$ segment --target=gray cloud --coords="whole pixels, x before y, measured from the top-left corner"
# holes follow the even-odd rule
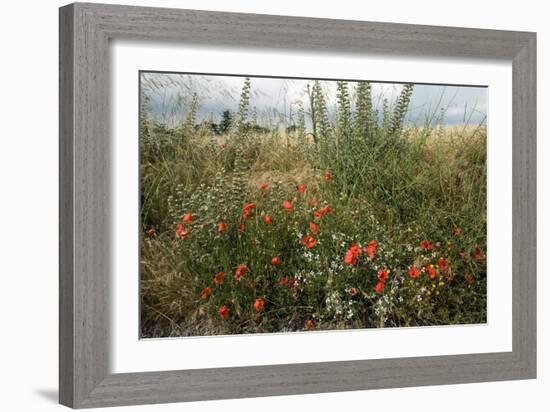
[[[172,126],[181,122],[188,110],[190,99],[194,92],[199,96],[199,120],[210,118],[217,122],[224,110],[236,111],[244,78],[236,76],[224,76],[154,73],[142,73],[141,81],[142,97],[147,95],[149,99],[149,110],[154,117]],[[487,107],[487,89],[482,87],[429,85],[415,85],[406,119],[407,124],[423,124],[428,120],[437,121],[447,125],[458,124],[478,124],[485,120]],[[312,80],[253,77],[251,83],[250,107],[256,109],[260,123],[273,122],[275,118],[282,122],[290,122],[290,117],[297,111],[300,101],[307,113],[309,106],[306,87],[313,84]],[[403,86],[398,83],[372,83],[374,105],[381,109],[383,97],[392,104]],[[326,94],[329,110],[333,114],[335,110],[336,88],[336,81],[323,81],[322,84]],[[350,94],[354,95],[355,83],[350,81]]]

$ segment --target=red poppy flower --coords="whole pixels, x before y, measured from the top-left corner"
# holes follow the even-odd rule
[[[176,232],[176,236],[180,238],[185,238],[191,233],[191,229],[184,227],[180,222],[177,226]]]
[[[483,260],[485,257],[481,250],[478,246],[475,246],[473,251],[472,252],[472,258],[479,261],[479,260]]]
[[[280,278],[279,277],[278,283],[279,285],[284,286],[289,285],[289,279],[286,275]]]
[[[455,227],[452,229],[452,233],[455,235],[459,235],[461,232],[461,228],[457,227]]]
[[[212,293],[212,289],[209,287],[207,287],[203,289],[201,293],[201,298],[202,300],[206,300],[211,294]]]
[[[190,213],[185,213],[182,217],[182,221],[186,223],[189,223],[193,221],[193,215]]]
[[[315,325],[313,320],[309,319],[306,322],[306,329],[310,330],[314,329]]]
[[[377,276],[379,281],[385,283],[389,275],[389,270],[385,268],[380,268],[378,271]]]
[[[279,256],[276,256],[271,259],[271,264],[275,266],[281,264],[282,260]]]
[[[353,265],[357,264],[358,260],[357,257],[362,253],[361,248],[358,244],[354,243],[350,247],[347,251],[344,258],[344,263],[349,265]]]
[[[421,272],[419,269],[414,266],[409,266],[408,269],[408,274],[410,278],[416,278],[420,276]]]
[[[245,231],[245,224],[243,223],[239,223],[237,226],[237,230],[242,233],[243,232]]]
[[[226,230],[227,230],[227,226],[225,222],[222,221],[217,224],[218,232],[220,232],[220,233]]]
[[[307,235],[302,238],[302,242],[308,249],[312,248],[316,245],[317,241],[315,238],[310,235]]]
[[[256,311],[257,312],[261,312],[264,307],[265,303],[265,301],[261,298],[256,298],[255,302],[254,303],[254,307]]]
[[[348,292],[352,297],[356,296],[359,292],[358,292],[357,288],[353,287],[349,289]]]
[[[243,205],[243,209],[251,210],[252,209],[256,209],[257,206],[255,202],[250,202],[252,203],[246,203]]]
[[[256,203],[245,203],[243,206],[243,218],[246,219],[252,216],[253,214],[253,210],[256,209]]]
[[[356,255],[350,250],[348,250],[345,255],[344,258],[344,263],[348,265],[353,265],[357,264],[358,260]]]
[[[220,307],[218,312],[221,317],[226,320],[228,318],[229,314],[229,308],[225,305],[224,305]]]
[[[470,273],[466,273],[465,275],[465,279],[468,284],[470,285],[474,283],[475,281],[475,280],[474,276]]]
[[[371,240],[365,249],[365,252],[369,258],[369,259],[373,259],[376,253],[378,248],[378,244],[376,240]]]
[[[244,264],[239,264],[235,272],[234,278],[238,281],[244,276],[248,269],[247,265],[243,263]]]
[[[320,231],[319,226],[316,224],[310,221],[309,226],[311,233],[315,235],[319,233]]]
[[[214,278],[214,283],[217,285],[221,284],[222,281],[225,275],[225,272],[221,271],[217,273]]]
[[[423,240],[420,245],[422,249],[427,250],[431,250],[433,247],[430,241],[428,240]]]
[[[319,218],[330,213],[332,211],[332,207],[329,205],[325,205],[327,206],[324,206],[315,211],[314,212],[314,216],[317,218]]]
[[[385,287],[385,283],[381,281],[378,281],[375,286],[374,289],[376,293],[382,293]]]
[[[326,171],[323,175],[323,179],[326,181],[328,181],[332,180],[332,176],[333,177],[331,172],[330,171]]]
[[[448,269],[448,265],[449,265],[448,259],[443,258],[439,258],[437,262],[437,264],[439,268],[441,271],[445,271]]]
[[[306,186],[303,184],[298,184],[296,187],[299,192],[301,193],[305,193],[306,191]]]
[[[349,250],[350,250],[357,256],[361,254],[362,252],[361,248],[358,244],[354,243],[350,246]]]
[[[268,216],[267,214],[263,216],[263,219],[266,224],[271,224],[269,225],[273,224],[273,221],[269,214]]]
[[[426,272],[430,278],[430,279],[434,279],[437,275],[437,272],[436,267],[435,269],[433,265],[426,265],[425,268]]]
[[[260,185],[260,189],[262,190],[266,190],[267,189],[269,185],[266,183],[261,183]]]
[[[283,202],[283,206],[286,210],[291,211],[293,210],[293,206],[291,202],[288,200],[284,200]]]

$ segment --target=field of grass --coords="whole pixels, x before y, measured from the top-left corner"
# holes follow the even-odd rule
[[[315,82],[306,109],[300,109],[289,128],[258,126],[249,109],[250,81],[245,80],[237,112],[218,124],[197,120],[198,98],[193,98],[184,122],[171,128],[149,116],[146,103],[142,105],[140,135],[141,198],[140,289],[142,337],[160,337],[360,328],[486,323],[486,129],[484,125],[447,127],[425,124],[418,126],[403,123],[413,87],[405,86],[395,102],[377,112],[372,103],[370,84],[338,82],[337,115],[329,119],[322,88]],[[306,118],[314,131],[306,131]]]

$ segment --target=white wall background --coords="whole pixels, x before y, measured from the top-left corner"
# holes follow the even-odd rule
[[[0,399],[1,410],[14,411],[50,411],[63,409],[57,403],[57,339],[58,189],[57,184],[58,154],[57,120],[58,116],[57,79],[58,61],[57,8],[65,3],[57,0],[3,2],[0,20],[2,62],[0,66],[0,302],[0,377],[3,390]],[[539,370],[537,380],[325,394],[121,408],[116,410],[170,411],[174,410],[197,411],[231,410],[248,411],[310,410],[325,411],[338,409],[432,411],[496,410],[503,411],[547,411],[550,386],[550,359],[548,355],[550,306],[545,298],[548,288],[545,252],[550,246],[550,222],[545,212],[549,209],[550,190],[545,181],[550,174],[550,163],[545,160],[550,152],[550,141],[544,138],[550,131],[543,115],[550,107],[544,97],[550,94],[549,76],[550,30],[545,2],[538,0],[524,0],[520,2],[463,0],[459,3],[427,0],[390,0],[382,2],[362,2],[355,0],[281,0],[266,2],[239,0],[136,1],[124,0],[126,4],[378,21],[533,31],[538,31],[538,158],[539,262],[538,266]]]

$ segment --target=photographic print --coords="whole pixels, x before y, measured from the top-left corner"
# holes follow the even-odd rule
[[[401,327],[416,327],[487,323],[487,215],[486,127],[487,91],[485,87],[316,79],[236,76],[142,71],[139,75],[140,215],[140,338],[151,338]]]

